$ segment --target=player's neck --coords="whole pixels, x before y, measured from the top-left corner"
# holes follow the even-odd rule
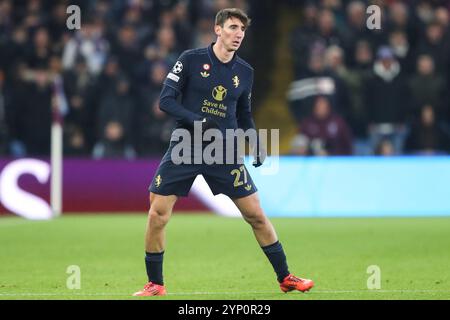
[[[219,42],[216,42],[213,46],[213,51],[216,56],[222,63],[226,63],[230,62],[233,58],[235,52],[226,50],[224,46]]]

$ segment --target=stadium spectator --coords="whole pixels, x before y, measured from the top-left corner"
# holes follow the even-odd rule
[[[319,52],[324,52],[327,46],[334,45],[340,45],[342,41],[340,34],[337,28],[333,12],[324,8],[316,13],[316,9],[314,5],[309,5],[307,8],[307,20],[305,25],[295,29],[291,36],[291,46],[293,51],[295,70],[295,79],[302,79],[309,76],[311,69],[310,63]]]
[[[11,0],[5,0],[0,2],[0,34],[2,35],[1,40],[2,41],[6,40],[4,38],[7,34],[7,32],[11,29],[13,24],[14,24],[14,18],[12,14],[13,10],[13,5]]]
[[[325,52],[325,64],[328,69],[333,72],[340,76],[345,76],[348,70],[345,64],[345,60],[344,51],[339,46],[333,45],[327,48]]]
[[[436,114],[434,108],[430,105],[425,105],[422,109],[420,119],[412,126],[411,131],[406,141],[405,148],[405,152],[425,155],[444,154],[448,154],[450,151],[450,138],[448,133],[441,122],[436,120]]]
[[[395,152],[394,147],[390,139],[381,139],[378,144],[375,148],[374,154],[377,156],[392,156],[396,155]]]
[[[367,137],[367,127],[368,123],[367,114],[367,107],[364,100],[364,85],[372,75],[373,57],[373,52],[369,42],[362,40],[356,43],[355,51],[353,54],[354,68],[348,68],[345,74],[341,74],[341,76],[346,83],[349,91],[350,107],[347,118],[350,125],[351,125],[354,136],[360,142]]]
[[[38,94],[43,95],[45,91],[36,88],[36,79],[48,78],[46,82],[38,80],[47,90],[47,95],[39,100],[39,108],[47,104],[47,116],[51,110],[53,78],[61,72],[57,55],[62,57],[64,88],[70,110],[65,117],[65,139],[74,143],[76,150],[71,150],[71,145],[66,148],[68,154],[92,153],[92,148],[97,138],[99,128],[104,125],[99,122],[105,109],[114,110],[114,103],[111,108],[106,108],[106,101],[114,95],[118,79],[128,74],[130,91],[125,105],[139,95],[139,89],[147,80],[148,70],[153,69],[152,64],[159,66],[161,61],[173,62],[179,51],[191,45],[191,37],[197,21],[193,10],[195,6],[192,2],[175,0],[166,2],[154,1],[76,1],[82,10],[82,28],[77,31],[71,31],[66,28],[67,10],[68,3],[64,0],[54,2],[29,0],[18,1],[0,0],[0,69],[4,70],[5,78],[9,80],[10,85],[2,89],[2,97],[8,97],[9,105],[14,106],[9,112],[1,113],[8,115],[7,127],[11,140],[11,155],[20,156],[38,151],[28,150],[35,147],[46,155],[45,148],[30,145],[31,128],[23,129],[36,120],[25,112],[33,102],[27,97],[34,97]],[[158,57],[143,68],[144,54],[143,47],[156,48]],[[124,134],[128,134],[127,124],[122,123]],[[46,122],[41,121],[42,127],[51,120],[48,116]],[[132,113],[138,119],[145,115]],[[140,133],[134,129],[134,135],[139,137]],[[210,5],[215,6],[217,1],[212,1]]]
[[[405,3],[401,2],[395,2],[388,8],[388,22],[387,22],[389,33],[392,34],[392,32],[400,32],[404,34],[406,39],[406,43],[412,43],[413,47],[416,43],[415,42],[416,38],[415,34],[417,31],[413,24],[411,20],[411,13],[408,7]]]
[[[405,108],[408,104],[408,94],[406,81],[400,74],[400,65],[396,59],[390,47],[384,46],[377,51],[377,59],[374,64],[373,73],[366,83],[365,92],[365,103],[367,107],[369,127],[369,137],[372,148],[376,147],[380,140],[389,136],[392,140],[396,153],[401,153],[405,134]]]
[[[346,19],[346,14],[342,0],[321,0],[320,3],[321,7],[324,9],[330,10],[333,14],[336,22],[336,25],[339,29],[345,25]]]
[[[140,156],[153,156],[160,155],[164,153],[170,140],[173,127],[176,125],[172,118],[160,110],[159,103],[159,95],[154,95],[152,101],[150,98],[145,101],[147,102],[141,105],[143,110],[139,113],[143,116],[138,119],[138,123],[141,133],[138,139],[138,147],[137,151]]]
[[[297,121],[300,121],[311,114],[312,107],[315,100],[318,96],[328,96],[336,111],[345,114],[350,103],[347,88],[344,81],[331,69],[327,68],[325,61],[325,47],[319,46],[313,50],[310,59],[307,71],[302,79],[292,82],[288,95],[291,111]]]
[[[18,5],[18,14],[21,19],[26,27],[34,30],[45,23],[47,16],[45,10],[43,1],[35,0],[31,0],[26,2]]]
[[[118,62],[121,69],[126,75],[129,79],[137,79],[137,76],[139,68],[139,60],[141,62],[142,52],[136,31],[131,25],[125,25],[120,28],[111,50],[117,59]]]
[[[427,25],[425,32],[425,37],[421,41],[418,46],[417,51],[417,55],[423,54],[427,54],[431,56],[435,62],[436,65],[440,66],[437,71],[443,75],[443,76],[448,77],[449,75],[450,43],[446,40],[445,30],[443,26],[434,20],[433,22]]]
[[[396,58],[400,64],[400,69],[402,73],[406,75],[410,75],[414,70],[414,55],[411,49],[406,33],[400,30],[396,30],[389,34],[389,44],[392,49],[394,54]]]
[[[49,154],[50,148],[51,107],[53,91],[51,75],[44,69],[38,68],[34,70],[30,70],[22,67],[21,70],[22,79],[15,84],[14,102],[14,106],[11,110],[11,131],[14,151],[12,152],[14,156],[36,156]]]
[[[335,16],[331,10],[324,9],[319,12],[318,16],[317,27],[317,31],[316,38],[314,42],[323,44],[326,46],[335,45],[339,45],[342,43],[341,36],[340,32],[337,27],[336,24]]]
[[[86,140],[83,128],[72,124],[65,124],[64,129],[64,155],[71,157],[84,157],[90,154],[89,147]]]
[[[96,91],[96,79],[89,71],[86,63],[83,57],[80,56],[77,61],[73,69],[68,70],[64,74],[64,86],[66,98],[68,102],[69,108],[68,112],[65,117],[65,123],[79,128],[85,138],[88,145],[92,147],[94,136],[93,127],[95,127],[93,104],[94,96],[100,93]]]
[[[90,10],[92,16],[95,17],[108,24],[114,25],[115,22],[120,19],[118,12],[123,12],[127,9],[122,10],[118,8],[121,4],[121,1],[98,0],[96,1],[84,0],[88,3],[85,5],[79,4],[82,10],[86,12],[86,11]],[[124,6],[128,2],[123,2]]]
[[[364,138],[366,134],[366,121],[364,105],[362,98],[363,85],[370,76],[369,65],[372,61],[372,54],[366,42],[363,41],[357,44],[356,65],[353,69],[348,68],[345,62],[344,50],[337,46],[331,46],[326,50],[325,57],[327,68],[337,75],[345,84],[344,88],[348,89],[349,97],[348,95],[342,103],[346,104],[346,108],[341,107],[341,116],[347,119],[352,128],[352,132],[356,134],[358,138]]]
[[[46,68],[48,65],[50,57],[52,54],[52,49],[50,44],[50,40],[48,32],[46,28],[39,28],[35,33],[33,39],[33,43],[30,52],[27,57],[27,63],[28,67],[32,69],[37,68]]]
[[[48,31],[53,44],[53,48],[57,51],[60,56],[63,49],[63,41],[57,41],[69,36],[66,24],[67,20],[67,4],[60,2],[56,2],[53,8],[49,10],[50,14],[47,26],[48,26]]]
[[[335,19],[332,11],[324,9],[317,14],[317,25],[311,33],[309,33],[304,37],[300,34],[295,33],[293,41],[296,51],[294,52],[294,56],[299,56],[296,58],[297,62],[300,58],[307,62],[314,60],[316,55],[322,54],[329,45],[340,45],[342,41],[339,32],[336,27]],[[301,79],[309,76],[311,69],[311,65],[310,63],[306,65],[299,64],[295,71],[296,79]],[[306,49],[305,53],[299,52]]]
[[[178,57],[179,53],[176,47],[176,39],[174,31],[171,27],[165,26],[160,28],[157,32],[157,36],[156,41],[147,46],[145,54],[146,58],[151,62],[163,60],[169,65],[173,65]]]
[[[212,43],[215,39],[215,36],[213,32],[211,32],[213,23],[210,18],[202,18],[198,21],[196,30],[194,31],[193,40],[193,45],[198,48],[205,47]]]
[[[410,118],[418,118],[420,115],[422,107],[427,104],[431,104],[437,111],[438,109],[440,115],[445,115],[448,101],[447,95],[447,90],[448,90],[445,78],[435,72],[435,65],[431,56],[427,55],[420,55],[417,61],[417,72],[409,81],[409,90],[411,98],[412,108],[412,113]]]
[[[300,125],[301,131],[309,140],[311,150],[314,155],[352,155],[352,138],[350,130],[343,118],[332,111],[331,105],[329,101],[326,97],[316,97],[312,115],[303,120]]]
[[[124,128],[120,122],[116,121],[110,121],[105,124],[103,132],[101,138],[95,146],[93,150],[93,159],[112,158],[119,158],[132,159],[136,157],[136,153],[132,145],[127,142],[127,138],[125,136]]]
[[[97,85],[95,90],[97,94],[97,96],[101,97],[110,91],[114,90],[115,85],[119,78],[123,76],[123,72],[119,64],[118,60],[116,56],[110,55],[101,74],[97,77]]]
[[[150,40],[152,36],[155,31],[154,29],[155,27],[153,23],[149,23],[144,20],[144,11],[136,6],[132,6],[127,9],[124,14],[122,21],[122,26],[127,26],[132,28],[135,32],[134,38],[136,38],[136,42],[140,43],[144,43]]]
[[[350,66],[354,66],[353,54],[356,49],[357,43],[364,40],[368,40],[370,37],[369,31],[366,26],[366,5],[361,1],[353,1],[348,4],[346,9],[347,19],[347,25],[343,28],[343,32],[344,48],[346,52],[347,60]]]
[[[142,99],[142,86],[149,88],[149,72],[162,63],[171,65],[179,54],[188,47],[205,47],[213,41],[212,25],[214,12],[226,6],[251,7],[254,16],[260,11],[267,15],[263,8],[276,8],[257,1],[226,0],[114,1],[100,0],[94,1],[80,0],[76,2],[82,9],[82,30],[69,31],[66,27],[68,1],[0,0],[0,70],[4,71],[5,85],[1,95],[6,98],[6,124],[9,137],[9,155],[20,156],[26,154],[25,137],[31,129],[21,129],[33,122],[32,115],[24,112],[31,106],[30,98],[41,94],[44,99],[38,102],[41,108],[52,92],[52,80],[59,69],[57,56],[62,60],[64,84],[70,112],[66,115],[66,137],[81,131],[89,155],[98,137],[98,110],[104,98],[114,92],[117,80],[126,75],[129,82],[131,96],[136,109],[135,119],[147,119],[147,125],[155,129],[159,124],[151,110],[155,101],[150,90],[146,99]],[[450,81],[450,44],[449,5],[444,1],[370,1],[380,6],[382,11],[382,30],[370,30],[366,27],[368,2],[356,0],[324,0],[304,2],[286,1],[292,9],[302,6],[300,24],[290,33],[290,43],[294,64],[294,82],[288,92],[292,114],[298,122],[310,115],[313,102],[317,96],[324,95],[329,98],[335,111],[346,119],[355,136],[355,142],[364,144],[369,126],[373,133],[373,124],[388,123],[393,114],[399,116],[395,126],[404,136],[408,123],[418,116],[423,105],[430,104],[436,111],[436,119],[441,120],[448,126],[450,119],[450,100],[445,90]],[[380,68],[380,59],[373,65],[373,52],[388,44],[395,61],[389,73]],[[396,129],[387,125],[378,136],[393,138],[396,153],[401,151],[401,139],[394,139]],[[36,76],[47,79],[48,95],[37,89]],[[133,132],[134,138],[144,135],[148,137],[148,130],[141,125]],[[381,80],[390,73],[394,75],[396,62],[400,66],[398,75],[391,81]],[[371,149],[377,146],[376,134],[371,134]],[[406,94],[398,91],[400,83],[406,82]],[[367,90],[373,83],[378,84],[370,95]],[[152,153],[148,145],[144,149],[146,154]],[[79,71],[83,59],[86,69]],[[266,63],[266,73],[270,71],[270,63]],[[264,78],[262,71],[256,85]],[[266,61],[273,55],[269,52]],[[48,150],[39,146],[38,150]]]
[[[75,36],[68,42],[64,48],[63,57],[63,65],[66,70],[73,68],[79,56],[82,56],[86,61],[89,72],[97,76],[101,71],[107,58],[109,50],[109,43],[104,36],[104,26],[98,21],[88,20],[83,23],[83,28],[76,32]]]
[[[423,26],[428,24],[431,23],[434,18],[434,11],[432,5],[429,1],[420,0],[415,7],[415,13],[418,18],[419,22],[420,24],[421,22],[421,26],[423,29]]]
[[[435,9],[435,20],[444,28],[445,32],[447,34],[447,38],[449,36],[448,33],[450,25],[450,15],[449,10],[442,6],[441,6]]]
[[[308,2],[303,9],[303,13],[302,24],[293,30],[290,35],[290,46],[292,51],[292,55],[294,64],[294,70],[296,79],[300,78],[303,73],[307,71],[307,66],[310,54],[309,47],[313,40],[317,27],[317,20],[318,10],[316,5],[312,2]]]
[[[173,12],[173,28],[176,36],[177,42],[179,48],[187,48],[191,45],[193,38],[193,31],[194,29],[192,23],[189,18],[189,9],[187,1],[180,1],[174,5]]]
[[[107,146],[111,146],[114,151],[116,147],[122,148],[129,145],[133,145],[133,131],[136,108],[135,106],[135,102],[130,94],[130,81],[122,76],[116,83],[113,91],[108,91],[101,99],[98,111],[97,126],[98,124],[98,137],[100,142],[104,142]],[[106,156],[116,153],[105,152]]]
[[[28,47],[29,35],[25,27],[19,26],[11,30],[11,33],[9,37],[3,36],[0,42],[0,56],[1,58],[0,63],[2,64],[6,74],[11,75],[19,63],[24,63],[26,57],[24,57]]]
[[[157,155],[163,154],[170,139],[171,129],[175,125],[174,121],[159,109],[159,97],[165,78],[170,68],[162,61],[154,64],[149,73],[147,84],[141,88],[140,96],[138,126],[140,134],[136,137],[137,141],[137,151],[140,156]]]
[[[444,6],[442,2],[419,1],[413,4],[403,1],[381,2],[383,1],[370,2],[380,6],[382,14],[382,28],[378,30],[369,30],[366,25],[367,18],[366,14],[367,2],[354,0],[343,2],[344,6],[338,1],[322,1],[318,3],[309,2],[303,6],[304,22],[293,30],[290,43],[294,62],[296,80],[291,86],[288,92],[289,104],[293,116],[298,119],[309,113],[305,103],[306,88],[311,98],[313,89],[321,88],[320,95],[333,86],[324,84],[325,75],[317,72],[320,68],[321,62],[320,55],[325,52],[326,69],[336,78],[344,81],[350,99],[350,103],[332,103],[347,120],[355,135],[354,146],[361,146],[361,152],[355,149],[358,155],[369,146],[373,153],[383,139],[389,139],[394,147],[394,154],[400,154],[409,123],[424,104],[432,104],[438,111],[438,116],[448,122],[450,118],[450,102],[446,95],[442,93],[442,85],[446,86],[450,79],[450,51],[449,8]],[[420,56],[420,64],[424,66],[416,71],[416,62]],[[378,52],[377,59],[374,63],[372,51]],[[316,71],[316,77],[311,76],[311,70]],[[435,66],[439,66],[432,71],[433,60]],[[431,60],[421,57],[430,56]],[[369,140],[364,142],[368,133]],[[323,81],[319,87],[319,79]]]

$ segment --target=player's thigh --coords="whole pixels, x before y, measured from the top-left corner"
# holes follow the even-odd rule
[[[243,216],[247,220],[251,220],[256,219],[261,220],[265,219],[265,215],[262,209],[259,198],[258,193],[254,193],[244,197],[232,199],[235,204]]]

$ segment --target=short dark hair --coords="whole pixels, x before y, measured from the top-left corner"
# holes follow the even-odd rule
[[[244,24],[245,28],[249,27],[251,23],[251,20],[246,13],[242,10],[238,8],[227,8],[219,11],[216,16],[215,21],[215,25],[219,25],[223,27],[225,22],[229,19],[233,17],[238,19]]]

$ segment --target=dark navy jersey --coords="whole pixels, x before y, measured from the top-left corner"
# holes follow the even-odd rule
[[[204,118],[213,118],[224,134],[226,129],[234,129],[241,128],[245,130],[255,127],[251,114],[251,96],[253,81],[253,68],[235,53],[233,59],[227,63],[222,63],[215,55],[212,48],[213,44],[206,48],[188,50],[183,52],[166,78],[160,98],[160,108],[177,119],[177,128],[191,128],[194,121],[198,121]]]

